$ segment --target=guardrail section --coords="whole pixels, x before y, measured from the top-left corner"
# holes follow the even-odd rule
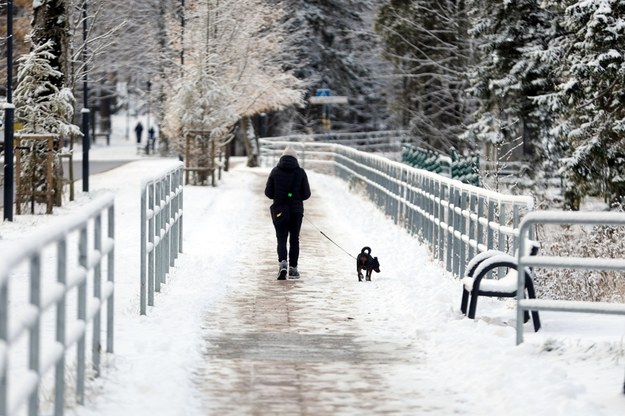
[[[523,324],[522,315],[524,311],[555,311],[606,314],[625,315],[625,304],[604,302],[576,301],[537,299],[523,299],[522,295],[526,282],[519,276],[517,296],[517,323],[516,327],[517,335],[516,339],[517,345],[523,342]],[[519,229],[520,237],[520,246],[519,253],[524,253],[526,241],[535,225],[539,224],[572,225],[625,225],[625,213],[609,212],[586,212],[538,211],[530,213],[524,217]],[[551,256],[530,256],[518,254],[518,267],[520,271],[524,267],[540,267],[549,268],[610,270],[625,271],[625,259]]]
[[[114,208],[113,195],[107,194],[96,199],[76,213],[56,223],[51,227],[3,245],[0,263],[0,416],[23,414],[26,406],[28,415],[40,414],[42,405],[50,403],[40,403],[40,397],[51,394],[50,384],[54,386],[54,415],[63,415],[67,395],[74,392],[77,403],[84,404],[86,376],[99,376],[103,332],[106,338],[106,352],[113,353],[114,263]],[[106,313],[106,327],[102,328],[102,313]],[[50,414],[52,409],[45,409],[45,414]]]
[[[286,145],[291,144],[297,151],[300,165],[324,173],[333,174],[347,181],[353,189],[360,190],[399,225],[403,227],[427,243],[435,258],[442,262],[448,271],[459,277],[464,277],[466,263],[476,254],[493,248],[512,255],[517,247],[518,225],[522,216],[533,209],[533,198],[526,196],[506,195],[463,183],[425,170],[415,168],[379,155],[332,143],[304,142],[295,142],[261,139],[261,156],[265,165],[275,165]]]
[[[184,167],[182,163],[176,163],[174,167],[170,168],[155,176],[143,181],[141,189],[140,271],[140,315],[146,315],[148,306],[154,306],[154,292],[160,292],[160,286],[165,283],[168,274],[178,256],[182,252],[183,224],[183,177]]]

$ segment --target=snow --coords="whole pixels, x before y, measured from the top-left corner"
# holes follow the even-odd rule
[[[317,226],[348,252],[357,253],[366,242],[380,259],[382,272],[366,284],[356,282],[353,260],[327,240],[329,256],[322,260],[348,272],[331,280],[332,287],[317,287],[323,293],[350,293],[359,310],[354,311],[354,323],[369,341],[384,340],[418,346],[419,360],[392,372],[383,380],[410,403],[421,403],[438,414],[581,415],[620,415],[625,413],[625,396],[623,392],[625,319],[621,317],[550,312],[541,313],[543,329],[535,334],[527,323],[524,343],[516,347],[514,301],[480,297],[476,320],[466,319],[460,312],[461,282],[444,271],[418,242],[340,180],[309,171],[313,197],[307,204],[307,220],[302,230],[312,236]],[[101,377],[89,383],[85,406],[67,412],[75,416],[162,415],[206,415],[206,396],[197,381],[197,371],[205,360],[206,333],[219,330],[211,325],[212,317],[246,281],[236,274],[238,258],[253,260],[254,248],[249,241],[262,241],[271,246],[275,244],[268,213],[269,202],[257,191],[270,169],[246,167],[234,160],[232,171],[224,173],[217,187],[186,186],[184,190],[184,249],[171,275],[145,316],[139,316],[139,210],[141,181],[170,166],[173,160],[156,157],[136,156],[135,144],[113,135],[110,147],[94,145],[89,160],[133,160],[124,166],[90,177],[90,195],[78,192],[77,201],[68,204],[51,217],[18,216],[13,224],[3,223],[0,229],[3,240],[18,240],[29,229],[46,225],[78,210],[107,191],[115,194],[116,220],[115,352],[105,355]],[[319,262],[303,247],[301,257],[302,285],[315,285],[310,270]],[[311,316],[327,306],[328,299],[320,295],[307,301]],[[276,285],[273,275],[267,277],[266,285]],[[259,218],[257,212],[267,213],[266,218]],[[221,382],[208,379],[202,383]]]

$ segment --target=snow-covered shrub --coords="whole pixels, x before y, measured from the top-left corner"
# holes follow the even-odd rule
[[[591,270],[577,270],[553,268],[546,269],[542,268],[536,270],[535,284],[540,298],[558,299],[615,302],[625,302],[625,273],[613,271]],[[563,226],[554,231],[557,226],[548,226],[540,228],[537,234],[538,239],[541,243],[541,253],[545,255],[562,256],[574,256],[594,258],[623,258],[625,254],[625,227],[607,226]]]

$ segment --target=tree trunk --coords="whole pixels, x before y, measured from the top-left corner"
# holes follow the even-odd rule
[[[46,81],[55,86],[60,90],[65,87],[67,75],[71,65],[69,56],[70,34],[66,6],[67,0],[50,0],[33,9],[32,30],[32,45],[41,45],[50,40],[54,41],[51,50],[53,56],[49,62],[50,66],[59,71],[60,75],[48,75]],[[59,157],[54,157],[52,169],[53,175],[52,182],[46,185],[52,188],[54,206],[62,206],[63,178],[62,166]],[[55,153],[59,151],[65,138],[61,136],[53,146]],[[53,93],[53,91],[42,91],[39,97],[45,97]]]
[[[258,156],[255,151],[254,146],[249,136],[250,122],[249,117],[243,117],[240,122],[241,124],[242,137],[247,157],[247,167],[258,167]]]
[[[70,61],[68,55],[69,51],[70,37],[66,7],[66,0],[48,0],[48,1],[33,9],[32,30],[32,44],[40,45],[50,40],[54,41],[53,50],[54,58],[50,60],[50,65],[62,73],[61,77],[50,77],[50,82],[54,85],[60,88],[64,87],[65,75],[68,73]]]

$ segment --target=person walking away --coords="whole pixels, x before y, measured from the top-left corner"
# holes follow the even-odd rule
[[[304,211],[303,201],[311,197],[311,193],[306,171],[299,166],[296,151],[291,145],[287,145],[280,159],[269,175],[264,194],[273,201],[270,209],[277,240],[277,252],[279,264],[278,280],[285,280],[288,272],[289,278],[297,279],[300,275],[298,271],[299,245],[299,237]]]
[[[136,136],[137,144],[140,144],[141,142],[142,137],[143,127],[142,123],[139,121],[135,127],[134,132],[135,130]]]
[[[155,149],[155,131],[154,127],[151,126],[148,130],[148,144],[153,152]]]

